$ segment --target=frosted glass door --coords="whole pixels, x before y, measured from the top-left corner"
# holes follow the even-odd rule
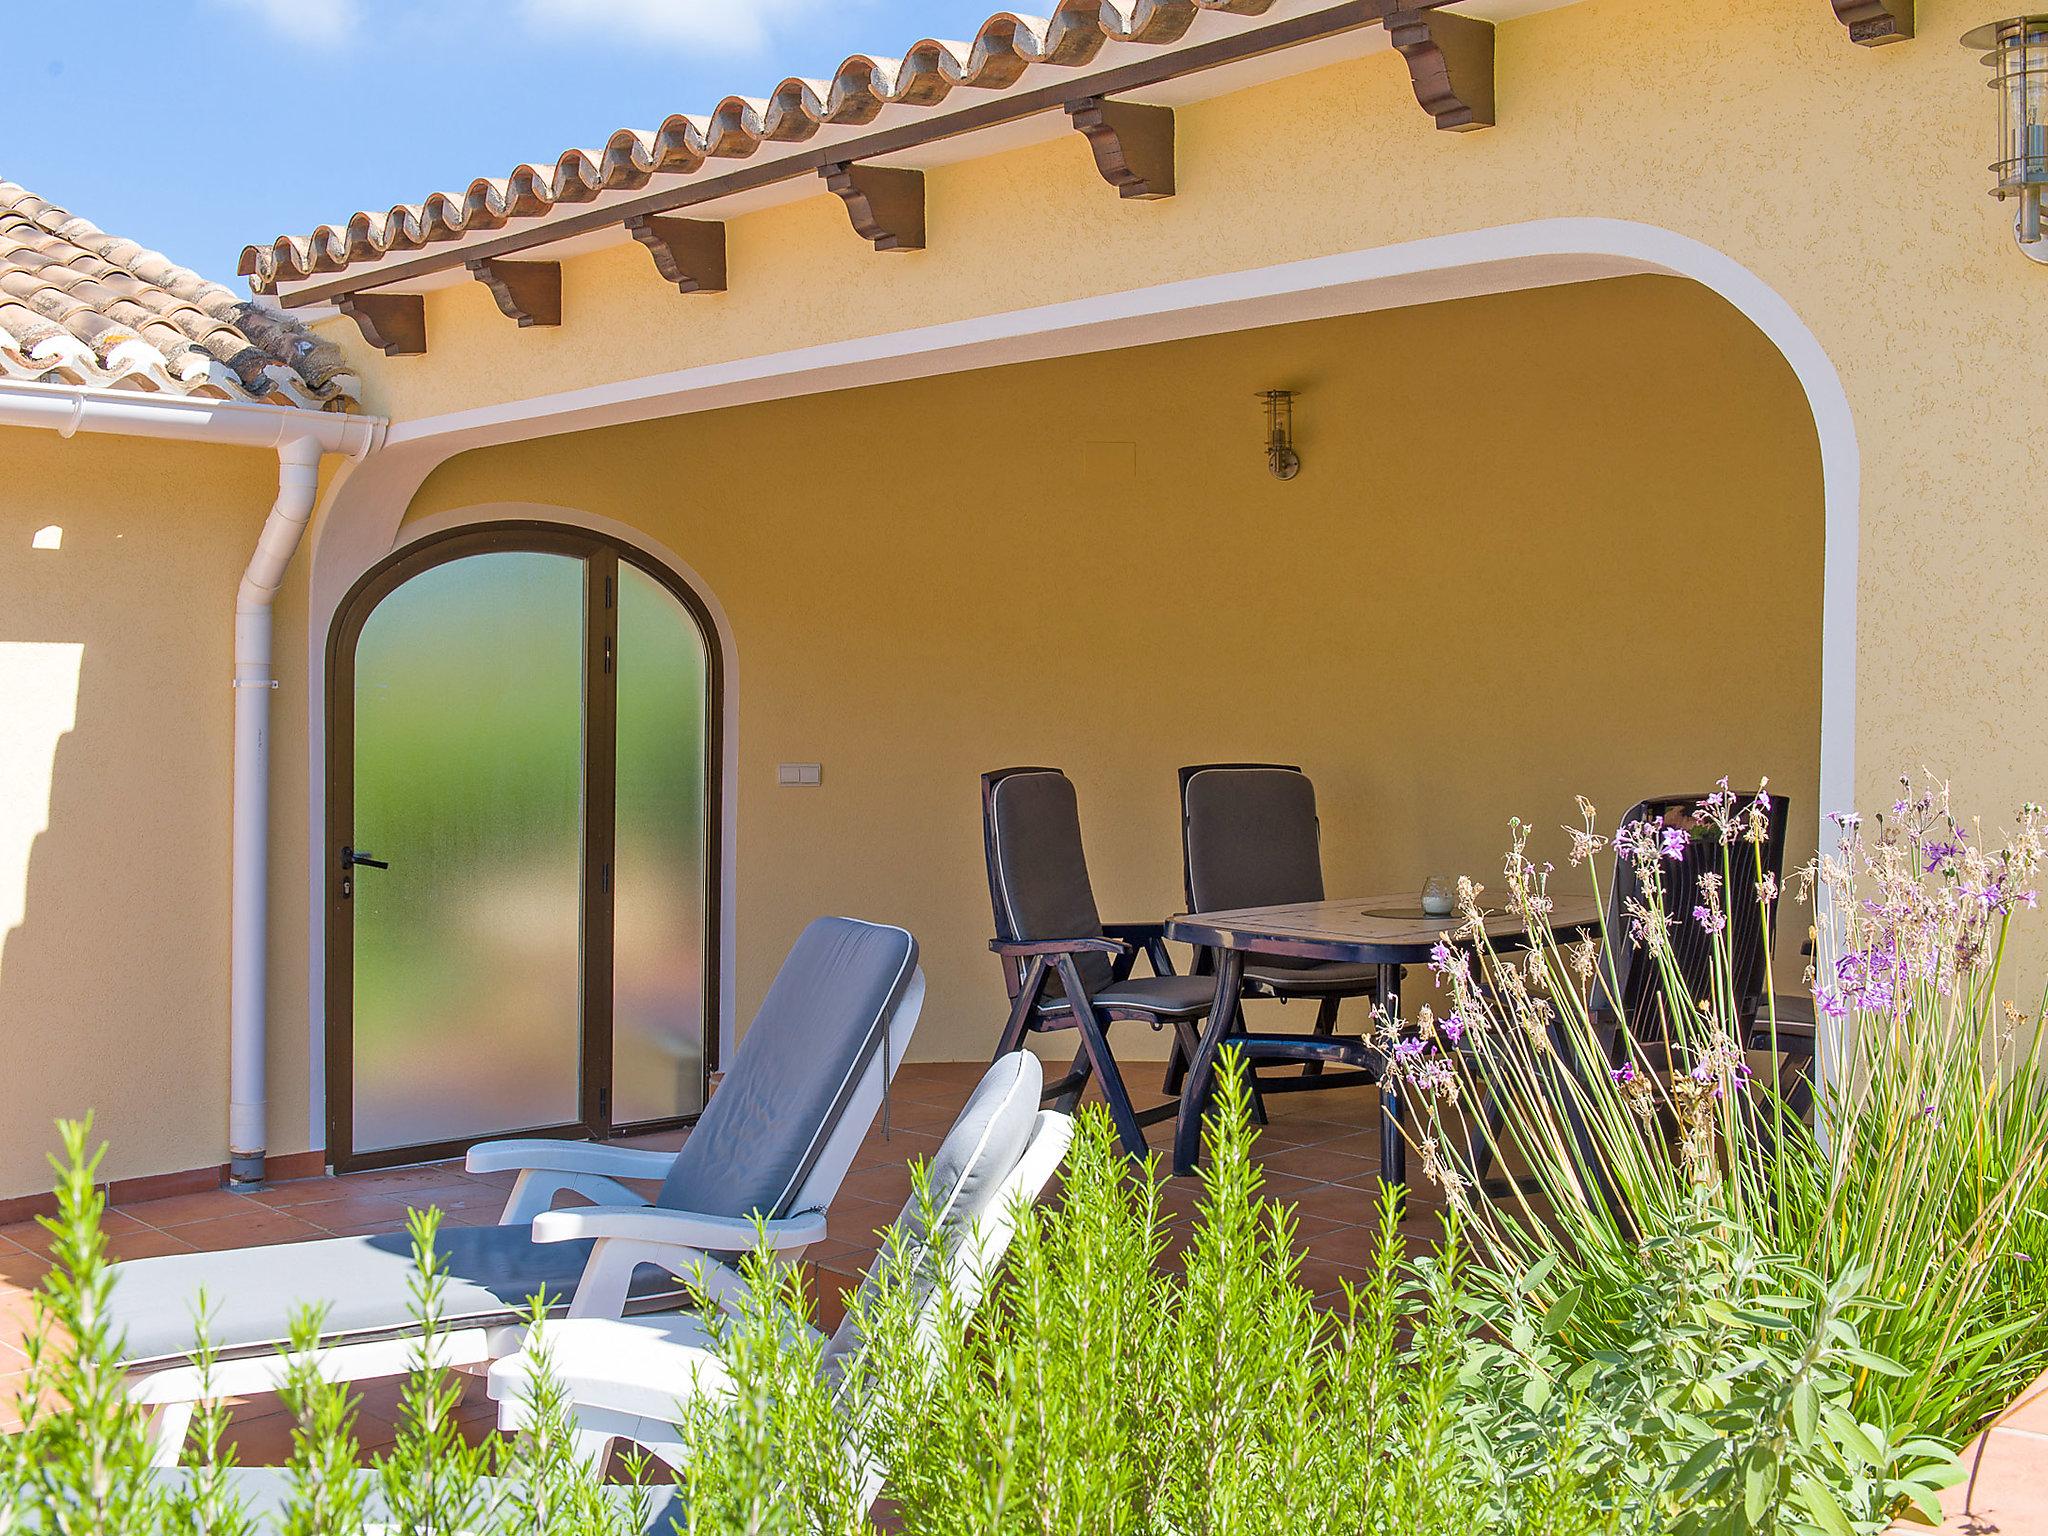
[[[707,901],[706,864],[707,659],[705,641],[695,617],[658,581],[623,561],[619,566],[614,937],[613,1123],[623,1125],[696,1113],[703,1105]]]
[[[353,1152],[364,1153],[580,1123],[585,615],[586,562],[564,554],[493,550],[434,565],[390,592],[365,619],[355,650],[354,847],[390,866],[353,869]]]

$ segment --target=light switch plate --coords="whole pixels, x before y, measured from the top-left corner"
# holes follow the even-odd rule
[[[821,785],[821,765],[817,763],[783,763],[778,765],[777,782],[780,787],[817,787]]]

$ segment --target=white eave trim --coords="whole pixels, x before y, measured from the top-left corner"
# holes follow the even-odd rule
[[[381,444],[387,423],[383,417],[314,411],[298,407],[0,379],[0,425],[46,428],[68,437],[80,431],[275,449],[294,440],[311,441],[324,452],[340,452],[359,459]]]

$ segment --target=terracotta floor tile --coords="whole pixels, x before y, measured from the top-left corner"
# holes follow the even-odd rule
[[[1999,1427],[2014,1430],[2027,1431],[2048,1437],[2048,1376],[2044,1376],[2018,1398],[1998,1422]]]
[[[1963,1483],[1945,1492],[1941,1502],[1948,1518],[1939,1529],[1969,1536],[2037,1536],[2048,1529],[2048,1435],[1999,1427],[1965,1450],[1963,1461],[1971,1476]]]
[[[170,1233],[201,1251],[260,1246],[323,1238],[331,1235],[320,1228],[285,1213],[258,1209],[254,1214],[242,1212],[180,1226]]]
[[[213,1221],[243,1213],[260,1213],[265,1209],[250,1197],[226,1190],[219,1190],[171,1197],[129,1204],[119,1207],[123,1213],[148,1226],[162,1230],[204,1221]]]

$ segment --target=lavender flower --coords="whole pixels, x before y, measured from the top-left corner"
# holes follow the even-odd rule
[[[1683,860],[1690,839],[1689,833],[1683,828],[1675,826],[1666,826],[1661,829],[1661,850],[1665,859],[1673,861]]]
[[[1718,935],[1726,929],[1726,917],[1709,905],[1698,905],[1693,908],[1693,917],[1708,935]]]

